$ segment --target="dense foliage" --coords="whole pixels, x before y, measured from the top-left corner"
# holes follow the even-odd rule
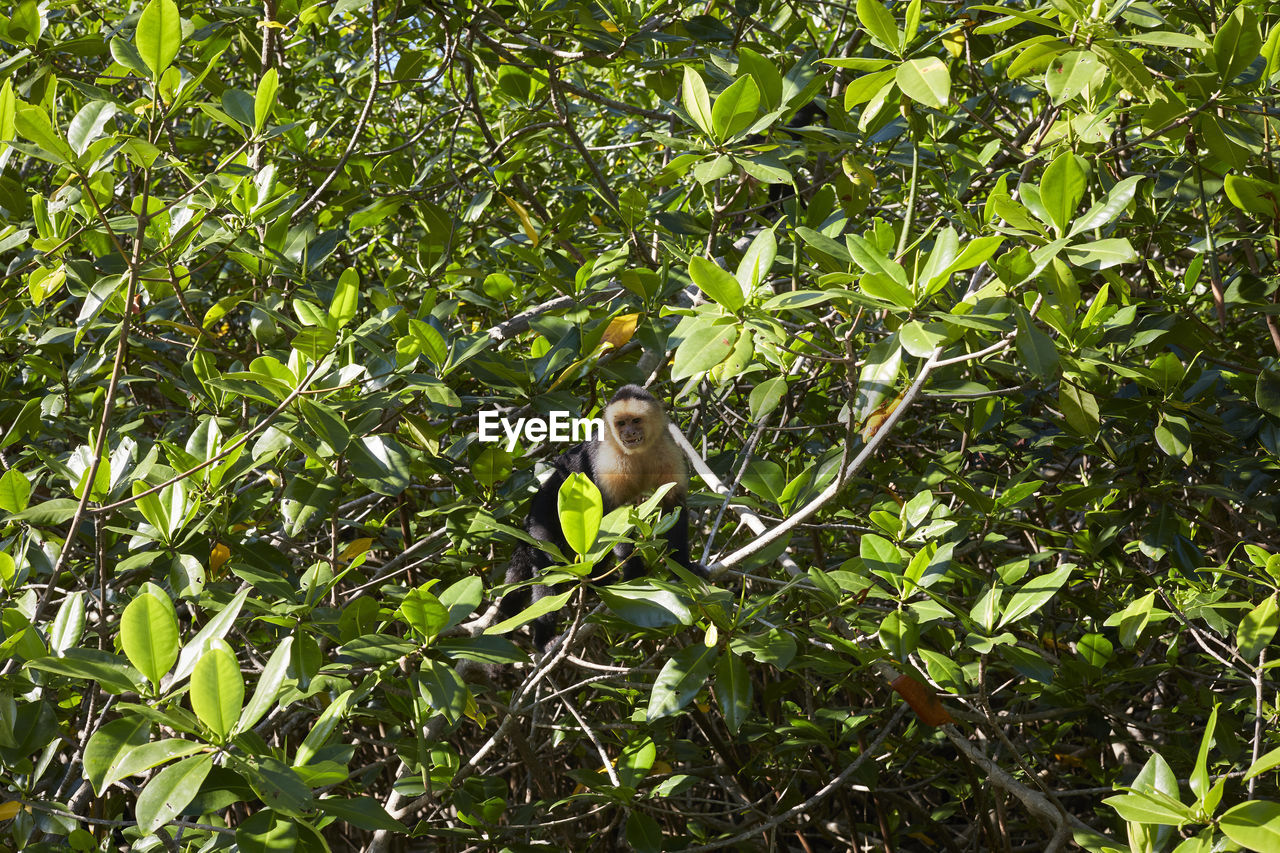
[[[0,849],[331,850],[559,848],[865,850],[1280,850],[1280,714],[1275,683],[1280,491],[1280,175],[1280,16],[1265,3],[740,0],[736,3],[265,1],[265,6],[21,0],[0,17]],[[547,442],[481,443],[478,416],[591,415],[624,382],[649,384],[692,444],[694,546],[712,580],[659,570],[641,582],[565,586],[562,639],[532,657],[518,618],[497,625],[493,609]],[[643,506],[605,517],[581,494],[562,513],[577,552],[559,575],[579,579],[616,535],[647,542],[667,520]]]

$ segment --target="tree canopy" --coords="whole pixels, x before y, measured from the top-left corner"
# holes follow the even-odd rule
[[[1280,696],[1276,693],[1280,499],[1280,151],[1280,14],[1264,2],[755,0],[710,3],[267,0],[261,5],[21,0],[0,19],[0,850],[782,849],[1280,851]],[[587,489],[562,504],[575,549],[555,571],[565,590],[505,622],[493,615],[538,471],[563,445],[480,440],[480,417],[594,416],[624,383],[649,386],[689,442],[693,546],[710,579],[666,568],[654,535],[672,520],[648,504],[604,515]],[[578,582],[618,537],[638,541],[652,575],[613,585]],[[519,626],[558,606],[564,634],[537,656]]]

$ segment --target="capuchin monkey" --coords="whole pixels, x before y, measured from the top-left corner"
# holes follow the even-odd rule
[[[664,409],[655,397],[639,385],[625,385],[616,392],[604,412],[604,439],[577,444],[553,461],[554,471],[533,497],[525,529],[535,541],[553,543],[563,555],[571,553],[558,518],[558,490],[572,473],[585,473],[600,490],[605,514],[625,504],[640,503],[664,483],[676,484],[663,498],[664,509],[679,509],[678,518],[665,536],[673,557],[680,565],[699,575],[706,574],[690,561],[686,502],[689,475],[683,455],[669,433]],[[529,581],[553,563],[552,557],[538,546],[521,543],[514,552],[506,576],[507,585]],[[547,585],[536,585],[509,592],[498,605],[503,619],[514,616],[530,604],[554,592]],[[613,556],[622,566],[622,579],[629,580],[645,574],[644,562],[628,543],[615,546]],[[555,635],[556,613],[547,613],[529,623],[535,647],[541,651]],[[592,579],[599,579],[612,572],[614,562],[608,556],[593,568]]]

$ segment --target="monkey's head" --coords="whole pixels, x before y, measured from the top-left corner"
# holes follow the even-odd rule
[[[604,417],[610,438],[617,448],[627,455],[643,452],[661,436],[666,424],[666,418],[661,406],[655,397],[638,385],[625,385],[617,391],[606,408]]]

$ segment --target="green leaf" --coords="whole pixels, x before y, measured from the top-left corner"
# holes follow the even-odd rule
[[[1059,406],[1068,425],[1074,432],[1089,438],[1096,438],[1100,427],[1099,407],[1095,396],[1077,385],[1064,381],[1059,386]]]
[[[27,508],[10,516],[11,521],[25,521],[35,526],[43,526],[58,525],[70,520],[76,513],[79,501],[71,498],[55,498]]]
[[[85,590],[77,590],[66,597],[60,607],[49,632],[49,645],[51,654],[60,654],[74,646],[81,638],[86,619]]]
[[[1237,633],[1237,644],[1240,654],[1245,660],[1252,661],[1257,659],[1262,650],[1270,644],[1280,626],[1280,610],[1277,606],[1277,594],[1272,594],[1249,612],[1240,623]]]
[[[804,226],[800,226],[795,229],[795,233],[799,236],[810,246],[819,252],[832,257],[836,262],[848,265],[853,263],[853,259],[846,245],[841,243],[822,233]]]
[[[1066,234],[1085,191],[1088,172],[1083,159],[1071,152],[1065,152],[1057,157],[1046,169],[1039,186],[1041,202],[1059,235]]]
[[[26,104],[18,104],[14,118],[14,124],[17,132],[39,146],[41,158],[59,165],[65,165],[74,161],[75,155],[72,149],[52,124],[48,114],[38,106]]]
[[[905,62],[897,68],[895,78],[898,85],[907,96],[918,102],[937,109],[942,109],[949,101],[951,82],[948,68],[937,56],[924,59],[915,59]]]
[[[31,490],[31,484],[24,474],[16,468],[10,468],[0,479],[0,509],[11,514],[16,514],[22,512],[28,507]]]
[[[1025,311],[1019,310],[1017,316],[1016,346],[1024,364],[1042,381],[1047,381],[1053,378],[1058,368],[1058,354],[1052,340],[1035,325]]]
[[[1094,44],[1093,49],[1101,54],[1118,84],[1132,94],[1144,99],[1154,84],[1154,80],[1149,70],[1138,56],[1121,46],[1113,44],[1107,45]]]
[[[1019,44],[1019,49],[1005,71],[1008,79],[1015,80],[1031,73],[1043,71],[1055,57],[1069,50],[1069,45],[1048,35],[1042,35],[1027,40]]]
[[[644,628],[667,627],[692,624],[694,616],[686,601],[675,593],[642,580],[636,580],[612,584],[599,590],[600,599],[611,611],[629,624]]]
[[[142,675],[123,658],[114,654],[94,649],[70,648],[61,657],[44,657],[27,661],[25,666],[75,679],[91,679],[115,693],[137,692],[141,689]]]
[[[558,494],[558,512],[565,539],[573,550],[580,555],[586,555],[595,543],[603,515],[603,501],[599,488],[584,473],[572,473],[560,487]]]
[[[354,692],[350,690],[346,690],[330,703],[316,720],[311,730],[297,749],[292,766],[299,767],[308,764],[328,741],[348,714]]]
[[[900,55],[903,39],[903,34],[891,12],[877,0],[858,0],[856,8],[857,16],[863,27],[878,45],[889,52]]]
[[[291,343],[291,347],[301,354],[314,361],[320,360],[333,350],[337,341],[337,333],[330,329],[318,326],[301,328],[295,335]]]
[[[1188,49],[1204,51],[1211,50],[1211,45],[1200,38],[1189,34],[1165,30],[1145,33],[1135,33],[1128,36],[1128,40],[1141,44],[1146,44],[1179,49]]]
[[[894,610],[889,612],[880,622],[877,636],[881,645],[895,660],[904,661],[917,649],[919,637],[918,618],[913,611]]]
[[[163,764],[209,748],[205,743],[178,738],[166,738],[157,741],[139,744],[128,749],[122,757],[111,765],[101,784],[104,790],[116,781],[141,773]]]
[[[107,122],[117,114],[117,105],[101,100],[94,100],[85,104],[71,121],[67,135],[69,143],[77,154],[83,154],[90,144],[102,136]]]
[[[1273,219],[1280,218],[1280,185],[1260,179],[1232,174],[1228,174],[1224,181],[1224,190],[1229,200],[1238,208],[1244,211],[1264,218]]]
[[[244,758],[233,755],[228,758],[228,767],[234,770],[245,778],[254,792],[270,808],[301,819],[303,812],[311,807],[313,802],[312,792],[295,770],[280,760],[271,755],[254,755]]]
[[[664,664],[655,681],[651,692],[646,719],[649,723],[677,713],[688,704],[701,689],[713,669],[718,651],[697,642],[679,651]]]
[[[915,295],[906,287],[895,281],[891,276],[882,274],[869,274],[862,277],[859,281],[859,290],[868,296],[894,304],[907,309],[913,309],[918,301]]]
[[[1246,70],[1259,55],[1263,44],[1259,23],[1255,12],[1245,6],[1237,6],[1215,34],[1212,47],[1212,54],[1223,83],[1229,83]]]
[[[890,258],[869,240],[857,235],[846,235],[846,243],[849,255],[867,274],[886,276],[902,287],[908,287],[909,280],[906,272],[900,264]]]
[[[1091,633],[1083,636],[1077,642],[1077,653],[1091,665],[1097,668],[1102,668],[1112,659],[1114,652],[1114,644],[1102,634]]]
[[[708,92],[700,74],[690,66],[685,66],[682,87],[683,106],[695,124],[700,129],[709,137],[714,137],[711,103]]]
[[[395,438],[385,435],[371,435],[362,437],[348,446],[347,455],[351,471],[363,483],[376,493],[393,497],[397,496],[411,484],[409,452]]]
[[[776,258],[777,248],[776,238],[772,229],[763,229],[756,236],[744,254],[734,276],[744,294],[751,294],[759,284],[768,274]]]
[[[712,112],[713,127],[716,138],[722,141],[733,138],[753,124],[757,115],[759,103],[759,90],[753,78],[749,75],[741,77],[717,96]]]
[[[254,106],[254,133],[261,133],[274,107],[278,85],[278,70],[273,67],[266,71],[259,82],[255,95]]]
[[[191,686],[188,694],[192,709],[201,722],[205,724],[220,741],[224,741],[231,732],[240,715],[244,696],[244,681],[234,653],[226,642],[220,639],[213,642],[197,663],[191,675]]]
[[[510,632],[547,613],[556,612],[563,608],[575,591],[570,589],[564,592],[544,597],[536,601],[516,615],[486,629],[484,633],[496,635]]]
[[[927,325],[913,319],[899,328],[899,337],[904,349],[913,356],[919,358],[928,357],[946,338],[946,329],[939,324],[931,323]]]
[[[775,376],[756,385],[752,390],[749,397],[749,408],[753,422],[759,422],[760,418],[772,412],[779,404],[787,388],[787,384],[784,378]]]
[[[891,579],[901,576],[903,565],[903,556],[898,547],[884,537],[874,534],[865,534],[859,540],[859,556],[868,570]]]
[[[1045,85],[1054,105],[1059,105],[1079,95],[1103,66],[1091,51],[1078,50],[1056,56],[1051,60],[1045,72]]]
[[[365,796],[349,798],[332,798],[315,800],[315,805],[320,811],[361,829],[372,831],[382,830],[399,833],[408,833],[408,827],[393,818],[375,799]]]
[[[254,726],[271,708],[288,673],[291,651],[294,640],[293,636],[288,636],[274,648],[259,678],[252,697],[241,713],[235,731],[246,731]]]
[[[357,313],[359,297],[359,276],[354,268],[347,268],[342,272],[335,287],[334,296],[328,312],[329,317],[335,322],[335,328],[339,329],[346,325]]]
[[[694,326],[680,343],[676,351],[671,374],[672,380],[685,379],[707,371],[724,361],[733,350],[739,336],[737,325],[704,321]]]
[[[872,72],[861,76],[850,82],[845,91],[844,104],[846,112],[852,111],[854,107],[868,102],[887,85],[896,79],[896,69],[891,68]]]
[[[177,55],[182,42],[181,20],[175,0],[149,0],[138,20],[134,41],[138,52],[150,70],[154,79],[158,80],[162,72],[168,68]]]
[[[1132,201],[1136,193],[1137,185],[1146,177],[1139,175],[1123,179],[1112,187],[1105,198],[1094,205],[1082,216],[1076,219],[1072,226],[1068,236],[1072,236],[1110,224]]]
[[[858,379],[855,415],[856,422],[863,423],[873,414],[896,384],[898,375],[901,368],[903,348],[896,333],[873,345],[868,351]]]
[[[744,289],[736,278],[715,263],[700,256],[695,256],[690,259],[689,270],[690,276],[698,287],[711,298],[731,311],[737,312],[745,306]]]
[[[1005,627],[1037,611],[1053,598],[1066,582],[1075,568],[1073,564],[1065,564],[1052,573],[1033,578],[1025,582],[1007,601],[997,628]]]
[[[772,111],[782,106],[783,81],[775,65],[761,54],[744,45],[738,49],[739,62],[738,73],[749,73],[754,80],[758,88],[761,100],[766,111]]]
[[[426,584],[412,590],[406,595],[397,611],[397,615],[424,640],[429,641],[435,638],[449,622],[449,612],[437,597],[428,590],[430,584]]]
[[[300,847],[298,826],[292,818],[269,809],[263,809],[251,815],[237,826],[235,832],[236,845],[242,853],[295,853]]]
[[[1264,754],[1251,764],[1246,773],[1244,780],[1247,780],[1274,769],[1280,765],[1280,747]]]
[[[1067,247],[1064,251],[1071,263],[1090,270],[1102,270],[1125,263],[1132,263],[1138,261],[1138,256],[1127,238],[1109,238],[1080,245]]]
[[[148,834],[152,833],[178,816],[194,798],[212,767],[213,755],[205,754],[185,759],[159,772],[146,786],[138,797],[135,808],[135,813],[139,829]]]
[[[330,446],[334,453],[343,453],[350,443],[351,435],[350,431],[336,412],[327,406],[315,401],[302,398],[298,400],[300,412],[307,424],[317,436]]]
[[[203,628],[183,647],[171,679],[171,684],[177,684],[190,675],[197,662],[212,645],[214,641],[223,638],[234,623],[250,591],[247,587],[236,594],[228,604],[205,624]]]
[[[745,663],[740,656],[728,650],[718,661],[716,667],[715,694],[721,709],[725,724],[731,733],[736,734],[749,714],[752,702],[753,686]]]
[[[1255,387],[1255,402],[1261,410],[1275,417],[1280,417],[1280,374],[1270,370],[1264,369],[1259,372]]]
[[[1215,704],[1205,725],[1195,764],[1188,781],[1193,794],[1199,798],[1204,798],[1210,787],[1208,764],[1209,753],[1214,743],[1218,709]]]
[[[132,71],[141,78],[149,77],[149,70],[133,43],[128,41],[121,37],[111,38],[109,49],[114,60],[126,69]]]
[[[96,794],[100,796],[111,782],[114,769],[132,749],[148,742],[150,730],[150,722],[143,718],[135,716],[126,716],[102,725],[90,736],[85,748],[83,763],[86,777],[90,782]]]
[[[448,612],[447,628],[459,624],[479,606],[483,598],[484,585],[480,577],[470,576],[461,579],[452,584],[439,595],[439,600]]]
[[[37,45],[44,30],[44,22],[43,17],[40,13],[39,4],[33,0],[22,0],[13,9],[7,22],[7,40],[32,46]]]
[[[1263,801],[1248,801],[1231,808],[1220,817],[1217,824],[1224,834],[1234,842],[1258,853],[1270,853],[1280,849],[1280,803]]]
[[[1280,26],[1273,25],[1262,48],[1261,53],[1265,60],[1263,79],[1268,81],[1280,68]]]
[[[628,813],[625,830],[625,836],[627,844],[638,853],[657,853],[663,849],[662,841],[663,837],[662,827],[658,823],[656,819],[646,813],[636,810]]]
[[[123,649],[130,662],[146,677],[153,687],[157,686],[176,660],[179,652],[179,639],[176,615],[172,602],[164,591],[152,584],[146,584],[143,592],[134,598],[123,612],[120,631]]]
[[[1191,810],[1179,804],[1169,802],[1170,798],[1146,793],[1127,793],[1107,798],[1101,802],[1110,806],[1125,820],[1130,822],[1163,825],[1179,826],[1194,819]]]
[[[17,101],[14,90],[12,77],[7,77],[0,89],[0,167],[3,167],[5,160],[4,153],[4,143],[15,138],[15,122]]]

